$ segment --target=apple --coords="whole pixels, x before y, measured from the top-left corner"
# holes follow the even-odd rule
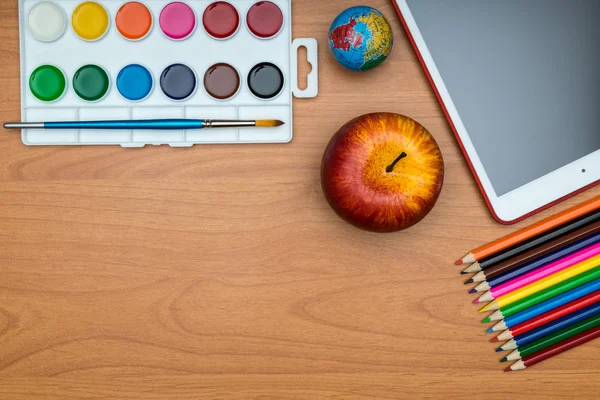
[[[420,124],[408,117],[391,113],[374,113],[361,116],[345,124],[331,139],[325,151],[322,162],[321,175],[322,186],[325,197],[335,212],[346,221],[362,229],[377,232],[393,232],[406,229],[421,221],[434,207],[442,188],[444,177],[444,162],[440,149],[432,135]]]

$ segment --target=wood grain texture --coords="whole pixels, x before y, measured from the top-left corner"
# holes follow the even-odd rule
[[[471,249],[535,221],[600,194],[600,188],[589,191],[514,227],[500,226],[492,219],[388,0],[370,1],[391,19],[397,40],[391,59],[373,73],[353,74],[340,69],[327,53],[326,36],[329,24],[341,9],[361,1],[295,1],[294,7],[294,37],[316,37],[320,40],[321,74],[319,98],[295,101],[295,140],[289,145],[199,146],[189,149],[150,146],[141,150],[112,147],[27,148],[15,134],[2,131],[0,142],[0,399],[303,399],[517,398],[597,398],[600,382],[600,343],[596,341],[522,373],[503,374],[492,344],[452,262]],[[357,115],[374,111],[398,112],[413,117],[430,130],[442,148],[447,168],[445,186],[437,207],[421,224],[403,233],[381,236],[360,231],[340,221],[323,200],[319,179],[320,160],[327,141],[340,125]],[[17,0],[3,0],[0,6],[0,121],[19,119],[19,62]],[[501,380],[507,382],[503,388],[486,389]]]

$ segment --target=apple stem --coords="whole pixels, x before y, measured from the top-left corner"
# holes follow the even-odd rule
[[[407,155],[405,152],[402,152],[398,158],[396,158],[396,160],[386,168],[386,172],[389,173],[393,172],[393,170],[397,163],[404,158],[408,156]]]

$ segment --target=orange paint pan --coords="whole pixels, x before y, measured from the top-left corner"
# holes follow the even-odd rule
[[[151,11],[144,5],[138,2],[129,2],[122,6],[117,13],[116,18],[116,27],[120,34],[126,39],[135,41],[140,40],[147,36],[151,30],[153,25],[153,17]]]

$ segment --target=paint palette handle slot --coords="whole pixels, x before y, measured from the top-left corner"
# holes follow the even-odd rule
[[[291,76],[293,93],[296,98],[315,98],[318,94],[319,85],[318,50],[318,43],[316,39],[312,38],[300,38],[293,41],[291,49]],[[307,78],[307,87],[303,90],[298,87],[298,51],[300,47],[306,47],[307,61],[311,64],[312,69]]]

